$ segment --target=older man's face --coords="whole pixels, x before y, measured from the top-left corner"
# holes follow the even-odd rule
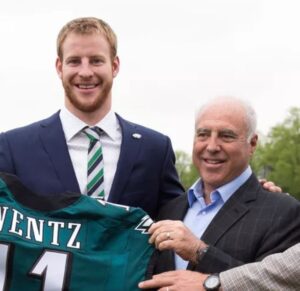
[[[245,113],[243,108],[239,106],[224,106],[219,104],[208,106],[196,122],[196,131],[194,140],[193,155],[193,161],[204,183],[205,193],[209,193],[218,187],[223,185],[229,182],[241,174],[245,170],[249,163],[250,158],[255,150],[257,139],[256,134],[249,143],[247,140],[247,126],[245,120]]]

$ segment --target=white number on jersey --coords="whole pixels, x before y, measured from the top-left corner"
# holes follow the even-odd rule
[[[32,268],[29,272],[29,275],[37,277],[42,281],[42,291],[59,290],[63,290],[66,286],[66,275],[68,266],[69,258],[69,253],[63,252],[47,249],[49,250],[44,250],[40,257],[37,259]],[[4,290],[5,285],[8,278],[6,272],[10,246],[7,244],[0,243],[0,290]]]

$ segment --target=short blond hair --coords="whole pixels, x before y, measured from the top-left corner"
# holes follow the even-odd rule
[[[100,19],[93,17],[84,17],[82,18],[73,19],[63,26],[58,35],[57,40],[57,54],[60,59],[63,59],[62,47],[65,40],[69,34],[73,33],[81,35],[101,34],[106,38],[110,46],[110,50],[112,61],[117,55],[117,39],[116,35],[110,26],[104,21]]]

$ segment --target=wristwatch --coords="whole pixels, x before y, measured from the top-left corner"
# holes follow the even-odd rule
[[[220,278],[219,279],[219,274],[210,274],[206,279],[203,284],[204,289],[210,291],[218,291],[221,285]]]
[[[206,247],[201,248],[196,251],[196,255],[197,263],[200,264],[202,259],[207,252],[209,248],[209,245],[204,246]]]

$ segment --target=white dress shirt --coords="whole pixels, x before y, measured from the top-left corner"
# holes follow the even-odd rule
[[[88,155],[89,139],[81,130],[88,125],[70,112],[64,107],[60,112],[60,117],[70,156],[79,186],[81,193],[86,194],[87,192],[87,173]],[[110,111],[100,122],[95,125],[102,129],[104,133],[101,135],[100,140],[102,144],[104,168],[104,182],[105,200],[108,198],[115,174],[120,153],[120,149],[122,140],[122,134],[119,122],[114,112]]]

